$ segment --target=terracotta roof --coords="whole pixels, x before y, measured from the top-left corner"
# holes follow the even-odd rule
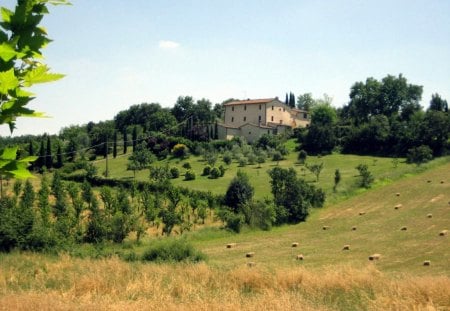
[[[252,104],[262,104],[271,102],[275,100],[277,100],[277,98],[267,98],[265,99],[251,99],[236,101],[230,102],[223,105],[226,106],[237,105]]]

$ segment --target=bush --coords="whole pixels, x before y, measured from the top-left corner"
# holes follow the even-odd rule
[[[172,179],[175,179],[179,177],[180,175],[179,169],[176,167],[172,167],[170,170],[170,175]]]
[[[211,166],[210,165],[206,165],[203,170],[203,174],[201,175],[206,176],[210,175],[211,170]]]
[[[215,179],[216,179],[222,176],[221,174],[221,170],[218,168],[215,167],[211,169],[210,174],[210,178]]]
[[[142,257],[143,261],[168,262],[182,262],[180,261],[197,262],[202,261],[206,259],[206,256],[202,253],[194,248],[186,239],[164,239],[153,242],[149,248],[144,253]]]
[[[307,152],[304,150],[300,150],[299,154],[298,155],[298,162],[301,164],[305,164],[307,157]]]
[[[231,153],[228,152],[224,154],[222,158],[224,163],[227,165],[230,165],[232,161],[232,157]]]
[[[188,150],[187,146],[183,144],[177,144],[173,147],[172,151],[172,155],[177,158],[184,158],[187,156]]]
[[[430,147],[426,145],[420,145],[422,146],[412,148],[408,150],[407,157],[408,164],[409,163],[414,163],[418,165],[425,163],[429,161],[433,158],[432,151]]]
[[[223,177],[225,173],[226,170],[224,166],[222,165],[219,166],[220,173],[220,177]]]
[[[238,162],[239,162],[239,166],[242,167],[246,166],[247,164],[247,159],[246,157],[242,155],[239,159]]]
[[[195,180],[196,178],[195,172],[189,169],[189,170],[186,171],[185,176],[185,180]]]
[[[186,163],[183,163],[182,167],[188,170],[192,169],[191,168],[191,166],[189,162],[184,162]]]

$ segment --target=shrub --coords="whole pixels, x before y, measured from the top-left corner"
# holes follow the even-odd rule
[[[175,179],[179,177],[180,173],[178,168],[176,167],[172,167],[170,170],[170,174],[172,179]]]
[[[210,178],[215,179],[216,179],[222,176],[221,174],[221,170],[219,168],[215,167],[211,169],[210,174]]]
[[[189,169],[189,170],[186,171],[185,176],[185,180],[195,180],[196,178],[195,172]]]
[[[203,170],[203,174],[201,175],[206,176],[210,175],[211,170],[211,166],[210,165],[206,165]]]
[[[183,144],[177,144],[173,147],[172,151],[172,155],[177,158],[184,158],[187,156],[188,150],[187,146]]]
[[[230,165],[232,161],[232,157],[231,153],[228,152],[224,154],[222,158],[224,162],[226,165]]]
[[[284,159],[283,156],[280,151],[277,150],[273,152],[272,159],[273,161],[277,161],[278,162]]]
[[[247,164],[247,159],[246,157],[242,155],[239,159],[238,162],[239,162],[239,166],[242,167],[246,166]]]
[[[359,164],[356,168],[359,172],[360,175],[362,179],[361,180],[360,186],[366,188],[370,188],[371,184],[374,182],[374,178],[370,171],[368,169],[368,165],[364,164]]]
[[[425,163],[429,161],[433,158],[432,151],[430,147],[426,145],[420,145],[422,146],[412,148],[408,150],[407,157],[407,161],[410,163],[414,163],[418,165]]]
[[[142,257],[143,261],[168,262],[182,262],[180,261],[197,262],[202,261],[206,259],[206,256],[202,253],[194,248],[186,239],[164,239],[153,242],[149,248],[144,253]]]
[[[222,165],[219,166],[220,173],[220,177],[223,177],[225,173],[226,170],[224,166]]]
[[[299,154],[298,155],[298,161],[300,164],[304,164],[306,162],[307,156],[307,152],[304,150],[300,150]]]
[[[184,162],[186,163],[183,163],[182,167],[188,170],[192,169],[191,168],[191,164],[188,162]]]

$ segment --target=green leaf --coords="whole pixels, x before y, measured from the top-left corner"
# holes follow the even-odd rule
[[[16,145],[15,147],[8,147],[4,149],[2,154],[0,157],[1,160],[14,160],[16,159],[17,149],[18,149]]]
[[[26,86],[30,86],[37,83],[43,83],[48,82],[55,81],[64,77],[65,76],[61,74],[49,73],[49,68],[45,65],[40,65],[35,68],[27,73],[24,78],[24,85]]]
[[[38,156],[28,156],[22,159],[18,160],[20,162],[24,162],[28,163],[36,161],[38,158]]]
[[[1,8],[1,13],[2,21],[7,22],[5,23],[10,23],[11,21],[11,17],[13,14],[13,12],[8,9],[4,7]]]
[[[17,54],[17,53],[14,48],[9,45],[8,43],[4,42],[0,45],[0,58],[7,62],[14,58]]]
[[[10,70],[6,71],[0,72],[0,93],[3,94],[7,94],[9,90],[13,90],[19,86],[19,81],[16,77],[14,73],[14,69],[12,67]]]

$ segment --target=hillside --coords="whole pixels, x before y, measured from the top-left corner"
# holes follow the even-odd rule
[[[450,275],[450,236],[439,236],[440,231],[450,228],[450,164],[448,163],[417,175],[405,178],[395,183],[366,192],[341,203],[319,210],[315,210],[306,223],[276,228],[269,232],[254,231],[238,235],[214,238],[214,232],[209,232],[211,238],[206,238],[201,234],[193,234],[192,237],[198,247],[208,255],[210,264],[220,266],[235,266],[244,265],[248,261],[245,257],[245,252],[255,252],[255,257],[250,260],[257,264],[274,268],[282,266],[291,267],[300,265],[305,267],[317,269],[330,265],[349,265],[356,268],[362,268],[375,264],[378,269],[391,273],[412,273],[422,275]],[[381,259],[373,263],[368,261],[368,256],[375,253],[381,254]],[[296,261],[294,256],[301,253],[305,256],[303,261]],[[227,243],[237,243],[237,247],[230,249],[224,248]],[[431,266],[422,266],[425,260],[431,260]],[[299,248],[290,247],[293,242],[299,242]],[[350,245],[350,250],[343,250],[343,245]],[[401,208],[395,209],[396,204],[402,204]],[[323,230],[323,226],[328,226],[328,230]],[[430,219],[427,214],[433,214]],[[357,230],[351,230],[354,225]],[[407,230],[400,230],[405,226]]]

